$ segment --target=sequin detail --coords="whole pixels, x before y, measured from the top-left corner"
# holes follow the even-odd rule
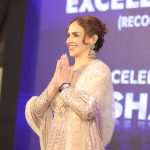
[[[77,80],[74,80],[75,86],[65,89],[60,93],[49,103],[46,98],[46,93],[44,96],[40,96],[30,99],[26,106],[26,117],[28,122],[32,129],[36,132],[40,139],[41,150],[101,150],[109,143],[112,136],[113,131],[114,127],[114,102],[112,97],[113,89],[111,78],[111,75],[109,69],[105,64],[98,60],[95,60],[93,63],[84,68],[84,71],[79,73]]]

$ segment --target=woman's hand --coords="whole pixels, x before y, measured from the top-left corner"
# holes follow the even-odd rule
[[[71,83],[73,73],[70,68],[68,58],[66,54],[62,55],[61,57],[57,62],[56,68],[53,79],[53,83],[54,83],[56,88],[59,89],[60,86],[64,83]]]
[[[55,78],[56,76],[56,82],[58,83],[56,83],[59,88],[63,83],[71,83],[73,73],[70,68],[68,58],[66,54],[64,55],[60,56],[62,57],[57,61],[56,71],[54,75]]]
[[[64,55],[62,55],[60,59],[57,62],[57,63],[54,75],[49,85],[48,84],[47,92],[48,100],[51,101],[55,95],[56,95],[59,90],[60,86],[64,83],[71,83],[73,73],[70,68],[68,58],[66,54]]]

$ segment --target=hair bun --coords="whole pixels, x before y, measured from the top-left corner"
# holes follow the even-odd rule
[[[108,31],[108,30],[105,24],[103,22],[103,26],[102,35],[104,36]]]

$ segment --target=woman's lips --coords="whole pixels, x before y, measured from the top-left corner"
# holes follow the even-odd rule
[[[77,47],[77,45],[70,45],[69,48],[69,50],[75,50]]]

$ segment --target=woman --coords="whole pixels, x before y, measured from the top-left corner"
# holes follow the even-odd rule
[[[35,96],[31,98],[28,102],[26,106],[26,117],[28,122],[32,129],[36,132],[40,139],[41,150],[102,150],[109,143],[112,136],[113,131],[114,127],[114,111],[112,93],[113,95],[113,88],[111,78],[111,73],[107,65],[102,62],[101,60],[95,59],[95,54],[103,45],[104,40],[104,36],[107,32],[106,28],[102,21],[95,17],[91,16],[76,17],[69,25],[67,31],[68,39],[67,37],[66,43],[69,49],[70,56],[74,57],[75,61],[74,66],[69,66],[68,58],[66,54],[61,56],[61,57],[57,62],[56,69],[53,77],[51,81],[47,87],[40,96]]]

